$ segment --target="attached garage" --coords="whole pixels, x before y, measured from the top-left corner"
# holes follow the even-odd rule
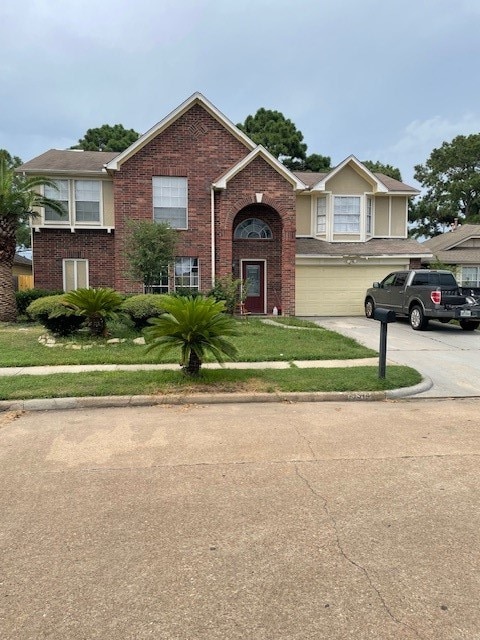
[[[357,264],[315,265],[297,264],[296,273],[296,316],[339,316],[364,315],[363,302],[366,289],[372,286],[372,282],[380,280],[392,271],[408,268],[408,260],[399,262],[389,261],[383,264]]]

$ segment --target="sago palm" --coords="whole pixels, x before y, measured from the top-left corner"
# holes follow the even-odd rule
[[[186,375],[191,376],[198,375],[206,354],[211,353],[218,363],[223,363],[227,359],[235,359],[237,355],[237,347],[225,337],[238,335],[237,324],[232,317],[224,313],[225,305],[223,301],[216,302],[212,297],[190,296],[179,297],[171,296],[165,296],[163,300],[163,306],[166,312],[160,318],[153,318],[149,321],[151,326],[144,331],[149,350],[156,349],[165,352],[174,348],[181,348],[181,365]]]
[[[72,310],[78,315],[85,317],[85,323],[93,335],[100,336],[105,335],[106,331],[106,321],[111,318],[115,318],[118,310],[123,300],[122,296],[112,289],[108,288],[81,288],[65,294],[62,301],[63,305]]]
[[[16,246],[16,233],[21,223],[26,219],[39,215],[34,211],[35,207],[49,206],[61,215],[66,213],[60,203],[43,196],[39,191],[42,186],[49,186],[56,189],[55,183],[43,177],[24,177],[15,173],[14,168],[8,161],[5,152],[0,151],[0,321],[9,322],[16,322],[17,312],[13,283],[12,272]]]

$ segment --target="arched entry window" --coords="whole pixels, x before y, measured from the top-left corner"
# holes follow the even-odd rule
[[[234,239],[272,239],[273,235],[271,230],[268,224],[257,218],[249,218],[240,223],[236,228],[234,234]]]

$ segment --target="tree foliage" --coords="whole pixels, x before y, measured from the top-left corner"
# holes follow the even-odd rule
[[[456,218],[466,223],[480,223],[480,133],[466,136],[462,135],[456,137],[450,142],[445,142],[438,148],[432,151],[425,164],[415,166],[415,179],[425,188],[425,195],[412,206],[409,219],[415,223],[414,235],[419,236],[424,235],[430,237],[440,234],[450,227]]]
[[[402,181],[401,173],[399,169],[389,164],[384,164],[378,161],[372,161],[366,160],[361,163],[368,168],[372,173],[380,173],[386,176],[388,176],[398,181]]]
[[[124,251],[128,264],[127,275],[133,279],[142,281],[146,292],[151,292],[152,286],[160,283],[168,274],[169,265],[174,261],[177,232],[166,223],[157,223],[145,221],[132,221],[129,225],[127,238]]]
[[[139,138],[139,134],[132,129],[125,129],[123,125],[119,124],[111,125],[105,124],[100,127],[88,129],[83,138],[79,139],[78,144],[70,148],[73,149],[81,149],[87,151],[101,151],[122,152],[132,144]]]
[[[48,206],[61,215],[66,215],[60,202],[45,197],[39,192],[39,188],[46,185],[56,189],[56,184],[44,177],[25,177],[15,172],[15,159],[12,164],[12,158],[9,153],[0,152],[0,321],[15,322],[17,317],[17,310],[13,286],[12,271],[16,247],[16,236],[19,229],[32,217],[38,215],[35,211],[36,207]]]

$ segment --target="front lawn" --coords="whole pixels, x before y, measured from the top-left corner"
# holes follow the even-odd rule
[[[0,329],[0,367],[51,365],[88,364],[135,364],[179,361],[179,352],[174,351],[160,358],[153,352],[147,353],[144,346],[133,344],[131,337],[125,342],[117,344],[107,344],[106,339],[92,339],[86,336],[57,339],[57,343],[65,346],[48,347],[38,342],[38,338],[47,332],[42,326],[25,324],[21,326],[3,325]],[[301,328],[276,326],[264,323],[256,319],[239,321],[240,336],[231,339],[239,349],[238,360],[248,362],[269,361],[352,359],[376,356],[375,352],[359,344],[354,340],[310,323],[310,327],[305,330],[305,322]],[[88,347],[80,349],[69,349],[66,345]]]
[[[377,366],[325,368],[298,368],[292,365],[289,369],[228,369],[228,362],[225,369],[202,369],[199,377],[193,380],[185,377],[179,367],[170,371],[131,371],[54,374],[43,376],[20,375],[0,377],[0,400],[81,396],[181,394],[200,392],[292,392],[339,391],[366,392],[411,386],[421,381],[421,374],[407,367],[388,366],[386,379],[379,379]],[[155,352],[146,353],[146,346],[133,344],[132,335],[124,343],[110,344],[104,339],[93,339],[86,336],[58,339],[53,347],[48,347],[38,341],[39,336],[46,334],[44,327],[29,325],[0,325],[0,367],[83,364],[135,364],[167,362],[178,363],[180,354],[175,351],[160,359]],[[351,339],[308,322],[282,319],[289,327],[266,324],[256,319],[239,322],[240,335],[233,339],[239,350],[238,360],[242,362],[357,359],[375,356],[376,352],[366,348]]]

